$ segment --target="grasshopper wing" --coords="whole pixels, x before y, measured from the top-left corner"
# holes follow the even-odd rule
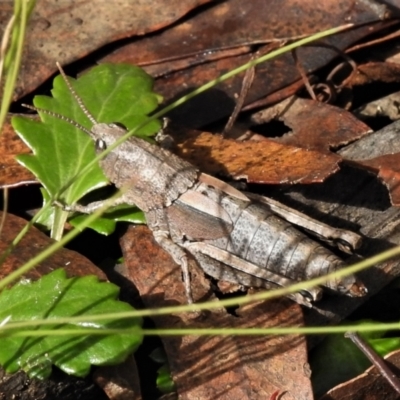
[[[221,238],[229,235],[233,228],[233,224],[229,215],[223,207],[202,193],[192,190],[188,190],[175,201],[167,210],[168,218],[170,225],[182,235],[184,235],[188,238],[196,240],[209,240]]]

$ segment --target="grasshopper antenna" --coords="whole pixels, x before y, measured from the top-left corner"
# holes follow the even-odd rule
[[[65,116],[58,113],[40,108],[38,108],[34,106],[26,104],[22,104],[23,107],[52,116],[65,121],[72,125],[88,134],[89,136],[92,134],[91,131],[75,121]]]
[[[87,117],[92,123],[94,125],[98,124],[94,117],[93,116],[88,110],[80,97],[73,88],[66,75],[59,62],[56,62],[56,64],[70,92],[71,92],[78,104],[81,109]]]

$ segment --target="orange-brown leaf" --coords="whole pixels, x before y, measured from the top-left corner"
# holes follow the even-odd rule
[[[249,182],[276,184],[283,183],[308,183],[321,182],[339,169],[338,164],[341,158],[333,153],[323,154],[319,152],[281,144],[269,139],[261,141],[250,141],[242,142],[229,139],[224,139],[219,135],[214,135],[206,132],[198,133],[193,131],[185,134],[186,139],[178,145],[177,154],[199,167],[204,172],[215,175],[224,175],[236,179],[245,179]]]
[[[15,160],[15,155],[30,153],[30,149],[25,144],[16,134],[10,123],[11,118],[10,115],[7,119],[2,131],[0,139],[0,168],[1,172],[0,179],[0,188],[13,187],[26,184],[35,183],[37,182],[33,174]]]

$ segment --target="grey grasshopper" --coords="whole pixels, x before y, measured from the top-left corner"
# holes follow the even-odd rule
[[[273,288],[284,287],[297,282],[328,274],[344,265],[343,261],[326,248],[295,228],[292,223],[302,226],[316,235],[350,250],[357,248],[362,238],[353,232],[332,228],[265,197],[241,192],[224,182],[200,172],[196,167],[166,149],[136,137],[131,137],[101,159],[100,165],[106,176],[122,193],[115,204],[125,203],[138,206],[145,214],[147,223],[159,245],[169,253],[176,263],[181,266],[186,294],[189,303],[193,302],[188,265],[188,254],[192,255],[207,274],[215,278],[246,286]],[[126,129],[117,124],[98,123],[86,108],[80,98],[75,92],[61,68],[59,67],[69,89],[92,124],[91,130],[80,127],[94,140],[97,153],[101,153],[125,133]],[[362,296],[368,291],[353,275],[340,279],[327,280],[325,286],[342,294],[353,296]],[[292,298],[299,303],[308,306],[320,298],[322,289],[318,287],[293,294]],[[90,213],[102,206],[103,202],[99,201],[85,205],[64,206],[65,210]]]

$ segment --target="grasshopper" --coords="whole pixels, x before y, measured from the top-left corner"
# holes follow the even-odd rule
[[[188,265],[188,254],[192,255],[207,274],[215,278],[246,286],[265,287],[284,287],[297,282],[326,274],[342,267],[345,263],[330,251],[294,227],[292,223],[303,226],[316,235],[338,244],[347,251],[355,249],[360,245],[361,237],[353,232],[332,228],[281,204],[265,197],[243,192],[218,179],[200,172],[196,167],[166,149],[136,137],[131,137],[101,159],[100,165],[108,179],[118,188],[122,190],[122,194],[113,205],[125,203],[138,206],[143,212],[156,241],[181,267],[187,299],[189,303],[193,302]],[[73,88],[61,67],[57,64],[66,84],[84,113],[93,125],[90,131],[76,124],[93,139],[97,153],[101,153],[125,133],[127,129],[117,124],[106,124],[97,122]],[[328,280],[324,286],[350,296],[363,296],[368,290],[353,275],[341,279]],[[298,303],[311,307],[313,301],[320,299],[322,289],[318,287],[290,295]],[[103,205],[103,200],[84,205],[63,206],[64,210],[91,213]],[[44,110],[39,110],[63,119],[70,123],[74,123],[63,116]]]

